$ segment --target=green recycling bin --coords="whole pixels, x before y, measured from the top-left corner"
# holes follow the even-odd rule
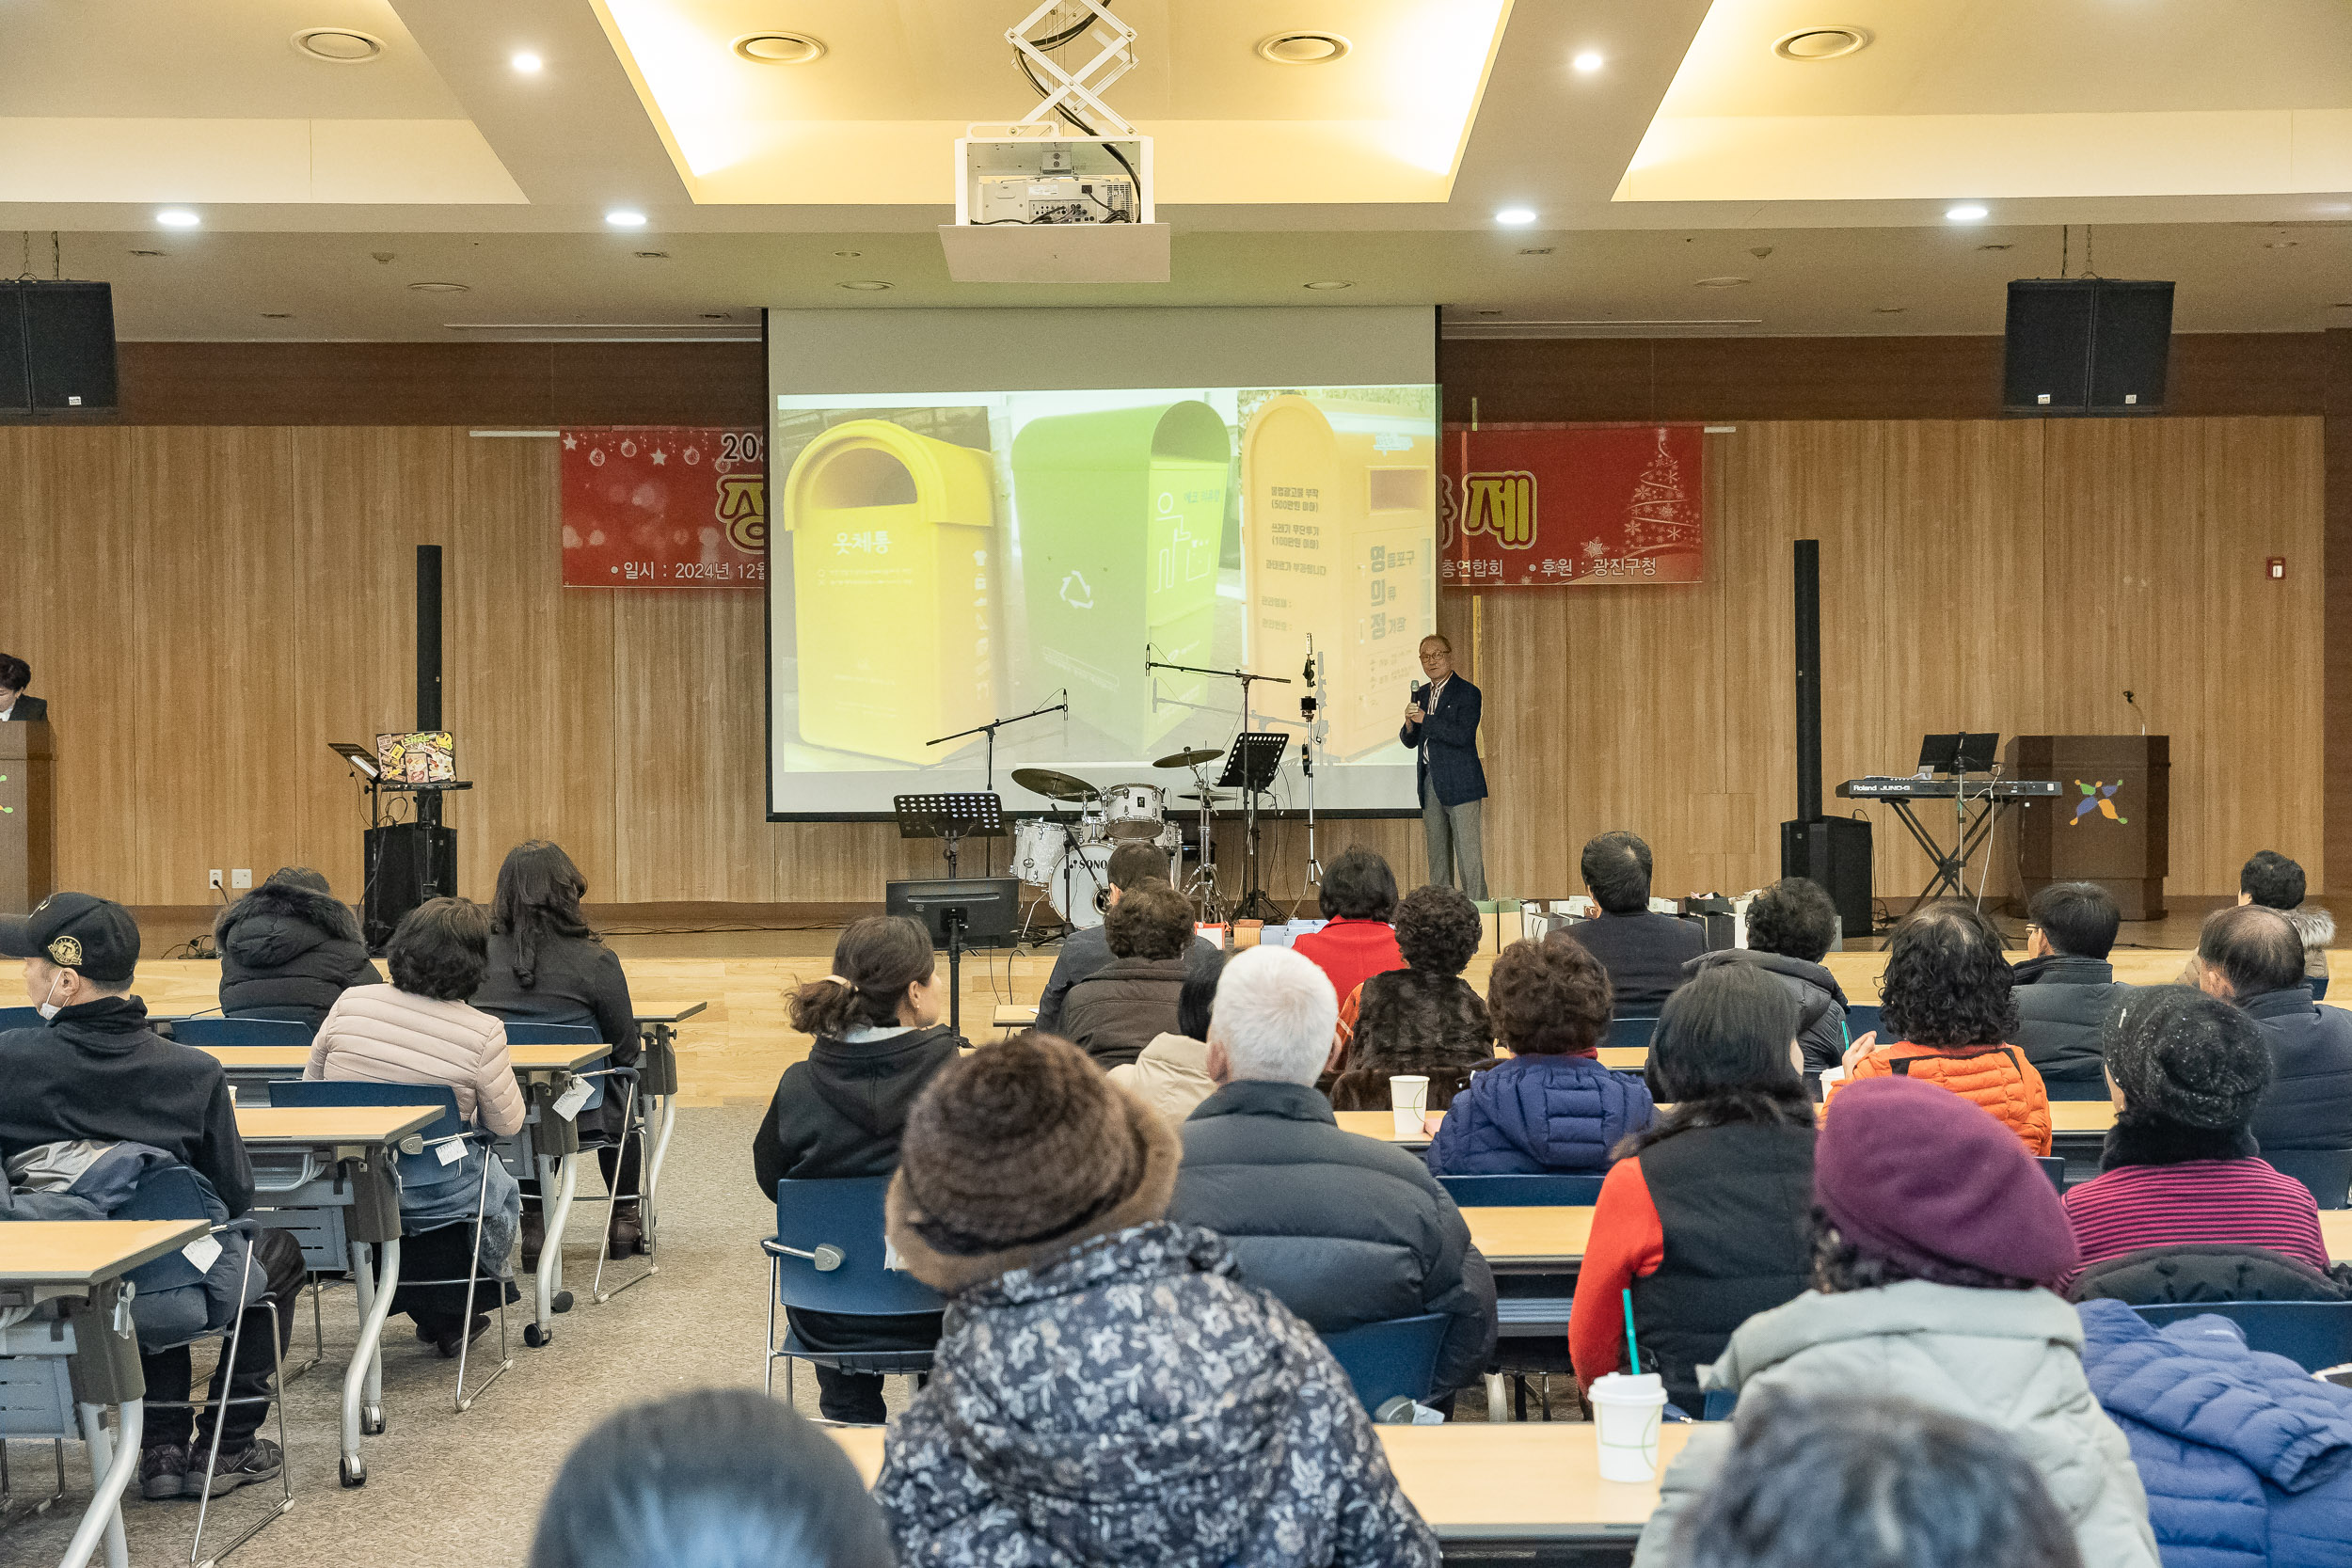
[[[1186,717],[1187,709],[1165,702],[1154,711],[1152,682],[1143,668],[1146,643],[1166,662],[1211,664],[1216,581],[1232,469],[1232,436],[1224,419],[1205,401],[1186,401],[1033,419],[1014,437],[1012,460],[1030,649],[1019,676],[1030,700],[1067,686],[1072,714],[1141,754]],[[1160,676],[1160,693],[1179,703],[1204,700],[1204,676]]]

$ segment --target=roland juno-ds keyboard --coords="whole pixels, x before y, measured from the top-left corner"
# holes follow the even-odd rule
[[[1946,778],[1922,780],[1912,777],[1868,777],[1844,781],[1834,791],[1838,798],[1862,800],[1889,799],[1919,800],[1954,798],[1963,788],[1963,782]],[[2003,779],[1967,782],[1964,786],[1967,798],[2004,800],[2058,797],[2061,791],[2058,781]]]

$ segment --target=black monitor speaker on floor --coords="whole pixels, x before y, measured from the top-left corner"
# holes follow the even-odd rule
[[[1826,816],[1815,819],[1784,821],[1781,826],[1782,876],[1810,879],[1825,890],[1838,911],[1843,938],[1869,936],[1873,928],[1872,901],[1872,832],[1869,820],[1848,816]]]
[[[402,919],[425,900],[455,894],[457,841],[454,829],[413,821],[366,829],[362,840],[366,874],[361,909],[363,934],[371,952],[380,954]]]
[[[2174,284],[2167,281],[2092,278],[2013,280],[2009,286],[2002,404],[2007,412],[2032,415],[2116,415],[2161,411],[2165,404]]]

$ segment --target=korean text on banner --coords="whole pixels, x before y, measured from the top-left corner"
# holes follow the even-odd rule
[[[688,588],[760,586],[767,578],[767,514],[763,436],[755,430],[659,428],[574,428],[562,431],[563,582],[567,586]]]
[[[1702,578],[1702,427],[1695,425],[1594,426],[1490,425],[1475,431],[1449,424],[1441,439],[1443,476],[1440,531],[1440,586],[1482,589],[1699,581]]]

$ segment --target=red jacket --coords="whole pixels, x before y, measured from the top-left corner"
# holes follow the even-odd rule
[[[1396,941],[1393,927],[1383,921],[1336,918],[1320,931],[1297,937],[1293,944],[1295,950],[1315,962],[1329,976],[1337,995],[1343,1001],[1370,975],[1406,967]]]

